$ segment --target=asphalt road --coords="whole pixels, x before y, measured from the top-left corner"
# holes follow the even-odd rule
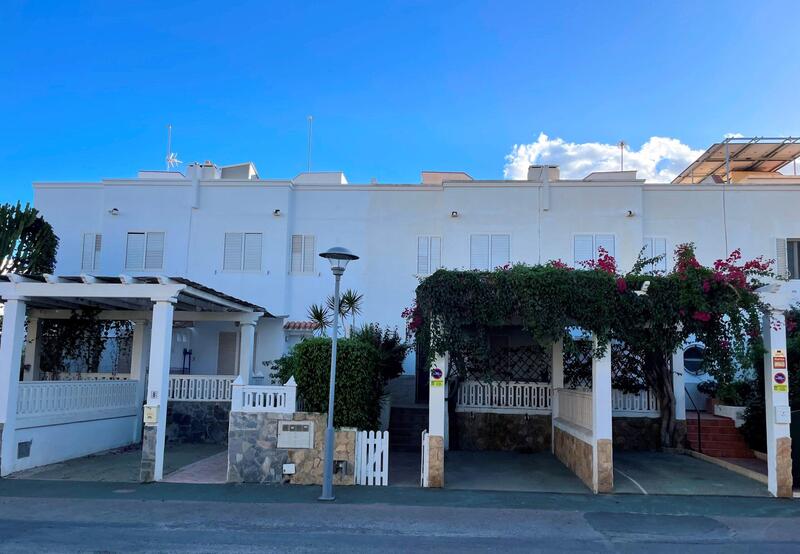
[[[99,488],[15,482],[11,489],[0,485],[0,552],[126,552],[131,551],[202,552],[402,552],[421,549],[442,552],[534,552],[538,551],[663,552],[787,552],[800,550],[800,510],[793,501],[715,497],[696,503],[675,497],[560,495],[507,495],[487,493],[404,491],[400,494],[354,493],[343,491],[338,503],[322,504],[312,500],[317,490],[284,489],[191,487],[177,485],[124,488]],[[256,501],[266,492],[265,502]]]

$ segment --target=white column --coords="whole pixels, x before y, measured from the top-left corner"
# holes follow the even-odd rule
[[[161,480],[163,476],[164,453],[171,349],[174,308],[173,301],[157,300],[154,305],[152,322],[148,376],[148,388],[146,405],[157,412],[155,425],[147,424],[155,428],[155,437],[152,480],[157,481]],[[145,457],[147,445],[143,445],[143,462]],[[148,429],[146,433],[153,432]]]
[[[41,343],[39,339],[40,320],[36,317],[28,317],[27,333],[25,342],[24,357],[23,365],[25,369],[23,373],[23,381],[34,381],[39,379],[39,367],[40,349]]]
[[[4,306],[2,330],[2,338],[0,342],[0,476],[5,476],[12,472],[16,456],[17,446],[15,440],[17,402],[22,352],[25,329],[26,302],[20,299],[7,299]]]
[[[446,405],[445,386],[448,360],[446,356],[438,356],[434,361],[429,380],[429,418],[428,433],[432,435],[444,437],[445,433],[445,423]],[[441,379],[436,378],[439,370],[441,373]]]
[[[611,492],[608,487],[613,486],[613,469],[606,466],[611,462],[609,458],[611,454],[608,450],[612,448],[612,394],[611,371],[611,347],[609,343],[602,358],[592,358],[592,415],[593,429],[592,438],[593,460],[593,484],[594,492]],[[595,336],[592,341],[595,350],[599,344]]]
[[[145,400],[147,365],[149,353],[150,329],[149,321],[145,320],[134,321],[134,328],[131,349],[131,356],[130,379],[137,382],[136,392],[137,406],[138,411],[133,433],[133,439],[135,443],[141,440],[143,414],[141,408]]]
[[[242,321],[240,325],[239,366],[239,374],[242,379],[242,384],[246,385],[250,384],[253,371],[254,354],[256,321]]]
[[[564,387],[563,338],[552,344],[551,385],[551,423],[552,427],[551,434],[551,451],[555,452],[555,420],[558,416],[558,391]]]
[[[780,311],[774,311],[769,315],[765,316],[762,325],[765,352],[764,359],[765,381],[765,402],[767,435],[768,489],[773,496],[792,497],[792,471],[790,427],[791,421],[791,410],[789,404],[789,379],[786,348],[786,325],[784,313]]]
[[[672,370],[674,403],[674,416],[676,421],[682,421],[686,420],[686,400],[683,353],[683,349],[679,348],[672,356]]]

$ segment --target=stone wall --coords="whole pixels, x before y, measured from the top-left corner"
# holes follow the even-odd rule
[[[157,430],[156,426],[146,425],[143,428],[142,451],[140,466],[140,482],[144,483],[153,482],[155,478],[155,461],[157,438]]]
[[[554,427],[554,453],[557,458],[572,471],[591,489],[593,489],[593,469],[592,471],[593,457],[592,446],[588,443],[574,436],[558,427]]]
[[[614,417],[612,421],[612,427],[613,445],[614,449],[622,451],[654,451],[659,450],[661,446],[660,435],[660,418]]]
[[[549,451],[551,447],[552,424],[550,415],[500,414],[496,413],[458,412],[455,415],[455,428],[458,448],[462,450],[477,451],[508,451],[526,453]],[[453,443],[451,436],[451,448]]]
[[[429,435],[428,464],[428,486],[431,488],[444,488],[444,438],[440,436]]]
[[[227,444],[229,425],[230,402],[170,401],[167,408],[166,437],[167,442]]]
[[[232,412],[230,417],[228,441],[228,482],[283,483],[314,485],[322,485],[326,419],[326,414],[300,412],[293,414]],[[353,485],[355,481],[354,473],[356,429],[340,429],[335,432],[334,460],[347,461],[345,471],[334,474],[334,485]],[[314,438],[313,447],[309,449],[281,449],[277,447],[279,421],[312,421],[314,425]],[[295,474],[283,475],[283,464],[295,463]]]

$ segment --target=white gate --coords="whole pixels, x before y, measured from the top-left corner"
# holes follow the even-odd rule
[[[356,436],[355,480],[357,485],[388,485],[389,443],[389,432],[359,431]]]
[[[429,487],[429,434],[427,430],[422,431],[422,446],[421,459],[420,482],[421,487]]]

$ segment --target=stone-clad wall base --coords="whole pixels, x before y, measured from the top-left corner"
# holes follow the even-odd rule
[[[230,418],[228,441],[228,482],[312,484],[322,485],[326,414],[300,412],[295,414],[261,413],[256,414],[232,412]],[[281,449],[277,447],[279,422],[289,420],[314,422],[314,443],[312,449]],[[354,485],[355,441],[356,431],[352,429],[340,429],[335,432],[334,460],[344,460],[348,463],[345,472],[334,474],[334,485]],[[295,474],[283,475],[283,464],[295,463]]]
[[[170,401],[167,410],[166,437],[167,442],[227,444],[229,425],[230,402],[214,402]]]
[[[494,413],[458,412],[455,415],[455,424],[459,449],[471,451],[506,451],[528,453],[549,451],[551,447],[551,417],[547,415],[501,414]]]
[[[444,438],[440,436],[429,435],[428,466],[428,486],[432,488],[444,488]]]
[[[613,417],[612,424],[613,448],[622,451],[656,451],[661,448],[660,431],[660,418],[621,417]]]
[[[609,493],[613,492],[613,448],[611,439],[598,439],[597,444],[598,481],[596,492],[603,493]]]
[[[593,457],[592,446],[576,437],[557,427],[554,427],[554,442],[553,444],[555,456],[565,465],[570,469],[591,489],[593,489],[593,473],[592,469]]]
[[[155,462],[156,446],[157,428],[154,426],[144,426],[143,432],[142,449],[140,469],[140,482],[146,483],[154,481],[155,475]]]
[[[777,467],[777,497],[792,498],[793,494],[792,460],[791,453],[791,437],[782,437],[777,439],[776,457]]]

